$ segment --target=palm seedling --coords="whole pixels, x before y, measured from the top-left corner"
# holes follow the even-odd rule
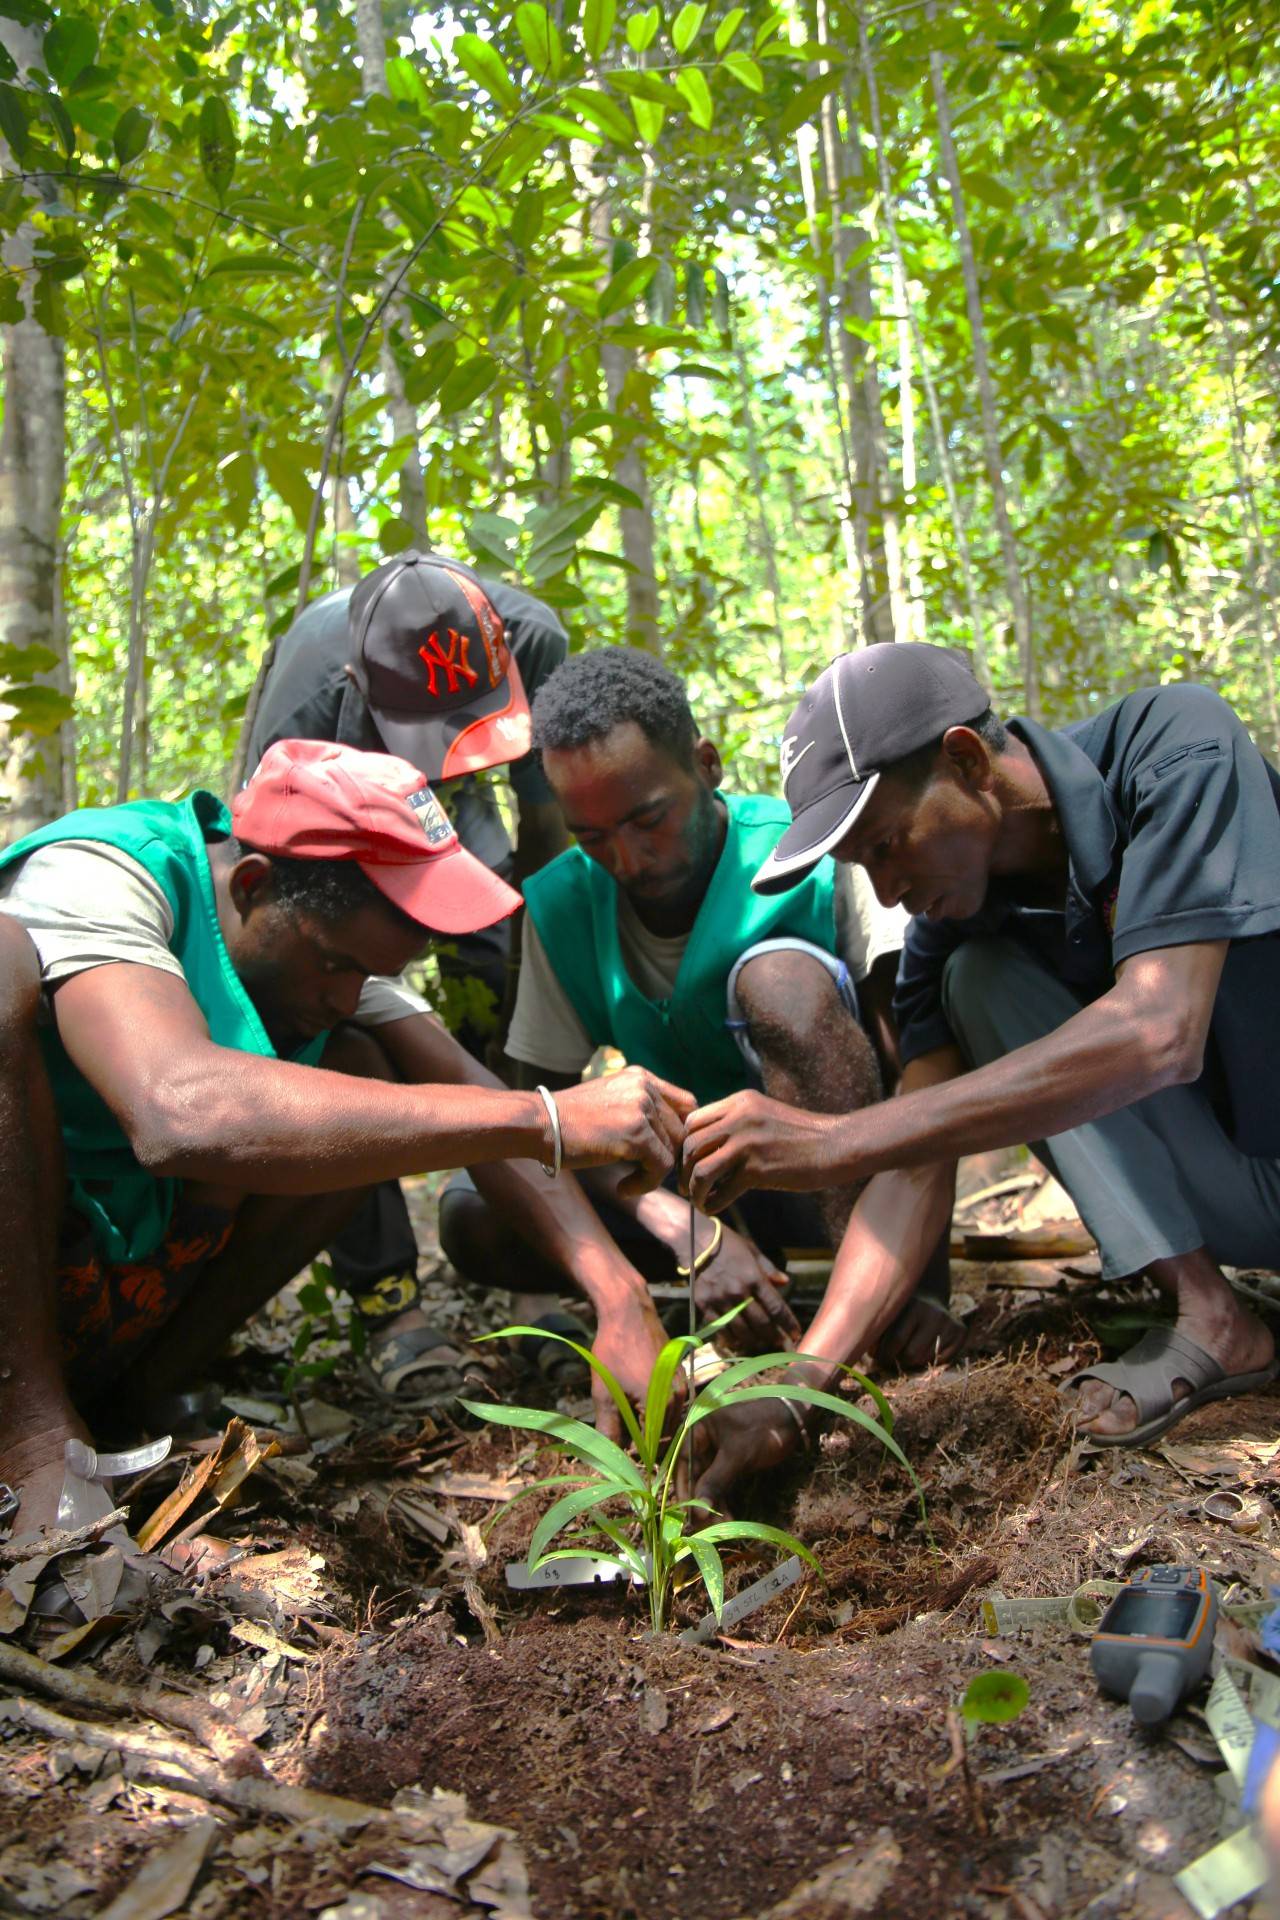
[[[693,1429],[719,1410],[745,1402],[784,1398],[824,1408],[867,1429],[904,1468],[920,1494],[919,1481],[892,1435],[892,1415],[881,1391],[863,1376],[847,1368],[850,1379],[875,1402],[878,1418],[844,1399],[818,1389],[791,1383],[760,1383],[759,1374],[804,1357],[788,1351],[754,1356],[734,1361],[679,1408],[676,1385],[683,1361],[741,1311],[735,1307],[698,1333],[674,1337],[662,1347],[651,1376],[642,1417],[637,1417],[612,1372],[585,1346],[542,1329],[514,1326],[487,1337],[506,1338],[527,1334],[560,1340],[587,1361],[614,1401],[633,1448],[630,1453],[585,1422],[548,1410],[462,1402],[472,1414],[493,1424],[530,1431],[543,1437],[578,1464],[576,1471],[547,1477],[526,1491],[567,1487],[535,1525],[527,1555],[528,1570],[589,1551],[646,1587],[653,1631],[664,1630],[678,1578],[692,1563],[719,1620],[726,1592],[721,1546],[738,1542],[771,1545],[818,1568],[812,1552],[785,1531],[758,1521],[715,1519],[700,1525],[701,1516],[715,1513],[708,1503],[679,1488],[678,1467],[691,1454]]]

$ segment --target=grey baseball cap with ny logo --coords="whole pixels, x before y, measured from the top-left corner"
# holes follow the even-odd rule
[[[781,746],[781,781],[793,820],[751,884],[758,894],[780,893],[796,885],[844,838],[872,797],[882,771],[943,735],[952,726],[970,723],[988,710],[989,697],[961,658],[948,650],[920,643],[882,643],[842,655],[818,677],[791,715]]]

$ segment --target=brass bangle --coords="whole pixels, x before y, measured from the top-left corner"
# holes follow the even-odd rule
[[[692,1270],[694,1276],[703,1272],[716,1256],[723,1242],[724,1232],[722,1221],[717,1217],[713,1222],[713,1236],[708,1246],[696,1256]],[[688,1279],[692,1276],[689,1266],[677,1263],[676,1272],[680,1278]]]

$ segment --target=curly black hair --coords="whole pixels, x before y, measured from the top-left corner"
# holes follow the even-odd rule
[[[292,918],[303,914],[330,927],[372,904],[381,908],[405,930],[412,929],[425,940],[429,931],[407,914],[378,889],[354,860],[305,859],[266,853],[272,869],[272,897]],[[257,850],[229,835],[223,844],[231,861]]]
[[[533,738],[537,750],[575,749],[602,739],[619,725],[634,721],[652,745],[666,751],[680,766],[691,767],[698,731],[683,682],[649,653],[625,646],[604,646],[569,658],[549,675],[532,702]]]

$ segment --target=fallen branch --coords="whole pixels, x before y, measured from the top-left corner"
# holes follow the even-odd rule
[[[0,1679],[23,1685],[72,1706],[109,1715],[133,1716],[140,1713],[189,1733],[219,1759],[233,1763],[241,1770],[268,1777],[262,1758],[240,1732],[203,1703],[166,1692],[138,1692],[77,1670],[65,1670],[0,1640]]]
[[[149,1734],[67,1717],[24,1697],[0,1698],[0,1719],[60,1742],[79,1742],[96,1749],[121,1753],[129,1774],[240,1811],[299,1824],[320,1822],[336,1833],[372,1828],[409,1841],[438,1837],[438,1821],[414,1809],[386,1810],[336,1796],[271,1780],[226,1774],[196,1749]]]
[[[0,1543],[0,1568],[11,1567],[36,1558],[50,1559],[95,1543],[104,1533],[128,1519],[128,1508],[118,1508],[77,1528],[69,1529],[51,1529],[40,1534],[28,1533]]]

